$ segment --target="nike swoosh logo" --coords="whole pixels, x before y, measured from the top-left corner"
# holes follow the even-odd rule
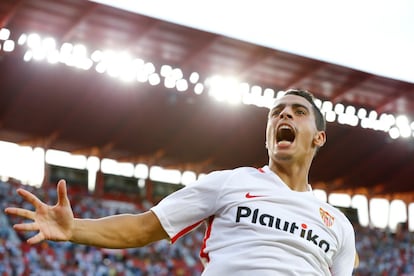
[[[249,192],[245,194],[245,197],[248,198],[253,198],[264,197],[264,195],[253,195],[249,193],[251,192]]]

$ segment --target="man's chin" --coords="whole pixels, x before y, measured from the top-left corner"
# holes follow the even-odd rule
[[[293,159],[293,154],[286,151],[279,151],[274,154],[272,159],[276,161],[277,162],[282,162],[289,161]]]

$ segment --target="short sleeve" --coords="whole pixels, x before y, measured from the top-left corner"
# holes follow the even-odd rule
[[[190,231],[216,212],[217,208],[216,204],[217,198],[223,185],[228,177],[229,173],[226,171],[217,171],[204,176],[193,183],[167,196],[151,209],[159,219],[162,226],[169,236],[172,241],[174,241],[180,236]]]

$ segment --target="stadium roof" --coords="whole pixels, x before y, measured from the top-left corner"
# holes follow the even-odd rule
[[[17,46],[13,52],[0,51],[0,139],[26,145],[57,149],[76,153],[173,168],[201,172],[247,165],[260,166],[268,162],[264,144],[267,109],[251,105],[233,106],[217,102],[205,93],[198,95],[189,91],[181,92],[158,85],[137,82],[125,83],[93,70],[80,70],[60,64],[23,60],[23,48]],[[214,75],[233,76],[248,83],[277,90],[293,87],[300,87],[312,91],[319,99],[374,110],[379,114],[403,114],[414,119],[414,84],[369,73],[265,47],[217,34],[198,30],[147,16],[116,9],[86,0],[5,0],[0,2],[0,26],[11,30],[11,39],[17,41],[20,34],[34,32],[44,37],[50,36],[56,39],[59,45],[65,42],[86,44],[89,50],[127,50],[130,55],[151,62],[158,68],[165,64],[181,69],[186,76],[193,72],[198,72],[202,80]],[[311,182],[317,187],[332,191],[363,193],[370,196],[389,195],[413,201],[414,151],[414,137],[393,139],[385,132],[334,123],[328,123],[328,142],[318,154],[311,171]]]
[[[414,62],[414,33],[412,27],[414,23],[414,2],[405,0],[384,1],[370,0],[361,1],[357,0],[340,1],[318,0],[309,1],[305,0],[254,0],[241,1],[235,0],[214,0],[206,1],[176,0],[172,1],[166,0],[138,1],[134,0],[90,0],[95,2],[134,12],[163,20],[245,41],[259,45],[341,65],[382,76],[414,83],[414,75],[411,70]]]

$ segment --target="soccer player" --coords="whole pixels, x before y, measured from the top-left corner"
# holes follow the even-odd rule
[[[266,134],[266,146],[269,157],[269,163],[261,168],[244,167],[213,172],[168,196],[150,210],[140,214],[123,214],[94,219],[74,218],[67,194],[65,180],[60,180],[57,185],[58,201],[54,206],[46,205],[33,194],[23,189],[18,189],[17,193],[35,207],[35,211],[12,207],[6,208],[6,213],[32,220],[31,222],[15,224],[14,228],[19,231],[38,231],[35,235],[28,239],[28,243],[33,244],[46,240],[65,241],[105,248],[121,248],[140,247],[162,239],[169,239],[172,243],[202,223],[208,223],[200,254],[205,264],[203,275],[316,275],[352,275],[357,260],[354,229],[343,213],[327,203],[319,200],[315,197],[307,180],[312,161],[319,148],[326,142],[325,119],[315,104],[313,95],[306,91],[292,89],[286,91],[284,96],[276,100],[268,115]]]

